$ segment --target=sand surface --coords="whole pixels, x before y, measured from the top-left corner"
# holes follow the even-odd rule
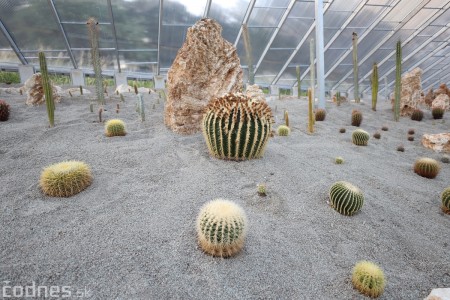
[[[89,97],[64,97],[55,112],[55,127],[49,129],[45,106],[31,107],[25,105],[26,96],[0,94],[11,106],[10,121],[0,123],[0,254],[0,279],[12,285],[71,286],[71,292],[89,290],[89,299],[365,299],[352,286],[350,279],[352,267],[360,260],[370,260],[382,266],[387,279],[386,292],[378,299],[424,299],[434,287],[450,287],[450,216],[442,214],[439,195],[450,183],[450,164],[441,164],[441,173],[433,180],[415,175],[411,168],[418,157],[425,156],[439,160],[443,156],[423,147],[420,140],[424,133],[449,132],[450,112],[444,116],[444,122],[432,120],[430,111],[420,123],[406,118],[394,123],[389,103],[380,98],[377,112],[372,112],[369,104],[346,103],[338,107],[328,101],[326,121],[316,123],[316,134],[306,134],[307,101],[295,99],[274,99],[269,101],[276,117],[275,129],[281,123],[284,109],[288,109],[292,133],[289,137],[271,137],[263,159],[241,162],[224,161],[210,157],[202,135],[181,136],[170,131],[163,124],[164,102],[157,103],[157,95],[145,95],[146,121],[141,123],[135,110],[136,96],[128,93],[118,115],[114,108],[120,101],[117,96],[110,97],[104,119],[119,118],[127,123],[128,136],[107,138],[96,114],[89,112]],[[205,202],[220,197],[235,201],[245,209],[249,222],[249,231],[243,251],[231,259],[214,258],[203,253],[197,245],[195,221],[200,208]],[[52,198],[42,194],[38,182],[43,167],[65,160],[81,160],[91,165],[94,181],[88,189],[70,198]],[[342,216],[327,204],[329,187],[338,180],[350,181],[364,192],[365,203],[361,211],[353,217]],[[367,147],[357,147],[351,141],[350,113],[356,107],[365,114],[361,127],[372,135],[378,129],[382,139],[371,138]],[[260,182],[267,185],[268,197],[258,197],[256,187]],[[415,142],[407,141],[408,128],[415,128]],[[334,163],[335,156],[342,156],[346,162],[340,166]],[[399,144],[404,144],[405,152],[395,151]],[[380,131],[382,125],[387,125],[390,131]],[[347,128],[346,133],[338,133],[341,127]]]

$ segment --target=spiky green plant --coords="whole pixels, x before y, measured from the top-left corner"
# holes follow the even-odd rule
[[[5,100],[0,100],[0,121],[7,121],[9,118],[10,112],[10,108],[9,104],[4,101]]]
[[[289,126],[289,117],[287,109],[284,113],[284,116],[285,124],[288,128]]]
[[[145,120],[145,108],[143,96],[140,94],[137,95],[138,99],[138,102],[139,112],[141,119],[142,122],[146,121]]]
[[[424,115],[422,110],[418,109],[417,107],[413,112],[411,116],[411,120],[417,121],[421,121],[422,120]]]
[[[122,120],[118,119],[110,119],[112,120],[108,120],[105,124],[105,134],[107,137],[120,136],[125,136],[126,134],[125,124]]]
[[[326,116],[326,111],[324,109],[320,109],[320,108],[315,111],[315,120],[318,121],[324,121]]]
[[[335,163],[338,164],[343,164],[344,163],[344,159],[341,157],[336,157],[335,159]]]
[[[118,95],[120,96],[120,100],[121,102],[125,102],[125,100],[123,94]]]
[[[414,172],[420,176],[432,179],[436,177],[439,173],[440,169],[440,165],[435,159],[423,157],[416,160],[414,166]]]
[[[446,214],[450,214],[450,186],[443,191],[443,192],[441,196],[442,202],[442,209]]]
[[[372,110],[375,111],[376,111],[377,100],[378,92],[379,79],[378,76],[378,67],[376,61],[373,65],[372,78]]]
[[[248,81],[250,85],[254,85],[254,77],[253,60],[253,56],[251,43],[250,36],[248,30],[247,24],[243,24],[242,27],[243,38],[244,42],[244,46],[246,54],[246,58],[248,67]]]
[[[359,188],[348,182],[344,181],[338,181],[331,186],[329,193],[330,201],[330,205],[338,212],[344,215],[349,216],[353,215],[360,210],[364,203],[364,196],[362,192]]]
[[[358,110],[353,110],[351,116],[351,125],[359,127],[361,124],[363,117],[362,113]]]
[[[94,109],[94,104],[92,103],[91,102],[89,108],[90,106],[90,112],[93,113],[94,112],[93,107]]]
[[[290,133],[290,128],[284,125],[280,125],[277,130],[279,136],[288,136]]]
[[[91,50],[91,58],[94,72],[95,76],[95,83],[97,99],[100,105],[105,105],[105,100],[103,90],[103,82],[101,64],[99,52],[99,29],[97,20],[92,17],[87,20],[87,25]]]
[[[83,95],[83,89],[81,85],[79,87],[80,91],[80,95]]]
[[[138,87],[136,81],[134,81],[133,84],[135,94],[138,95]]]
[[[354,266],[352,274],[352,282],[354,287],[360,292],[365,295],[370,297],[375,298],[379,296],[384,292],[385,284],[385,277],[383,272],[381,268],[375,264],[371,262],[367,261],[360,261]]]
[[[352,140],[355,145],[362,146],[367,146],[369,138],[370,138],[369,134],[365,131],[361,129],[356,129],[352,134]]]
[[[432,113],[433,119],[442,119],[445,111],[442,107],[436,107],[432,109]]]
[[[201,209],[196,222],[198,241],[200,246],[204,252],[213,256],[224,257],[229,257],[235,255],[243,248],[248,225],[246,214],[242,208],[235,203],[228,200],[220,199],[216,199],[205,204]]]
[[[401,88],[401,84],[402,62],[402,54],[401,41],[398,41],[396,45],[396,68],[395,87],[394,108],[394,119],[395,121],[399,121],[400,113],[400,108]]]
[[[44,52],[39,52],[39,57],[40,69],[42,81],[42,86],[44,91],[47,111],[50,127],[54,127],[54,114],[55,106],[53,96],[53,92],[52,85],[49,78],[47,67],[46,60]]]
[[[336,99],[337,106],[340,106],[341,102],[341,98],[339,90],[337,93],[336,91],[336,97],[335,95]]]
[[[358,37],[356,32],[353,32],[352,35],[353,55],[353,67],[354,87],[354,95],[355,103],[359,103],[360,102],[359,93],[359,85],[358,64],[358,47],[357,49],[358,43]]]
[[[298,94],[297,98],[300,99],[301,97],[301,77],[300,66],[297,65],[296,68],[297,85],[297,90]]]
[[[262,196],[266,196],[266,185],[264,184],[258,184],[257,187],[257,191],[258,195]]]
[[[308,131],[311,135],[314,131],[314,122],[315,118],[313,110],[313,106],[312,91],[311,89],[308,89]]]
[[[273,121],[272,111],[266,102],[254,101],[246,96],[241,94],[227,94],[209,102],[205,109],[202,124],[203,134],[211,155],[217,158],[235,160],[242,160],[262,157],[270,135]]]
[[[55,197],[69,197],[80,192],[89,186],[93,180],[89,166],[83,162],[77,161],[66,161],[51,165],[45,168],[41,174],[40,181],[40,186],[43,192],[47,195]]]
[[[99,123],[102,123],[102,117],[103,109],[101,106],[98,111]]]

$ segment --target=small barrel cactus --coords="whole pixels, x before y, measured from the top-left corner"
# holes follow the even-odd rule
[[[350,216],[354,214],[360,210],[363,205],[364,201],[364,197],[362,192],[359,188],[355,186],[350,183],[344,181],[340,181],[333,184],[330,189],[329,193],[330,201],[331,206],[337,211],[343,215]]]
[[[69,197],[82,191],[90,185],[92,181],[92,175],[89,166],[83,162],[77,161],[67,161],[51,165],[45,168],[41,174],[40,181],[40,185],[43,192],[47,195],[55,197]]]
[[[380,139],[381,137],[381,135],[378,131],[374,133],[373,136],[375,139]]]
[[[410,135],[414,135],[415,134],[415,130],[411,128],[408,130],[408,134]]]
[[[118,119],[110,119],[112,120],[108,120],[105,125],[105,134],[107,137],[120,136],[124,136],[126,135],[125,124],[122,120]]]
[[[262,157],[270,135],[273,121],[272,111],[265,101],[255,101],[250,98],[239,93],[235,94],[227,94],[222,97],[211,100],[205,109],[202,125],[203,134],[207,144],[210,154],[215,157],[223,159],[238,160],[242,160]]]
[[[442,208],[445,214],[450,214],[450,186],[443,191],[441,198],[442,198]]]
[[[232,256],[239,252],[243,247],[247,229],[247,220],[246,215],[242,208],[233,202],[228,200],[220,199],[216,199],[205,204],[201,209],[197,219],[197,230],[199,243],[203,251],[213,256],[226,257]]]
[[[381,130],[386,131],[388,131],[390,129],[386,126],[382,126]]]
[[[264,184],[258,184],[257,187],[257,192],[259,196],[264,196],[262,197],[266,196],[266,185]]]
[[[355,145],[362,146],[366,146],[370,137],[368,133],[365,131],[361,129],[356,129],[352,134],[352,140]]]
[[[442,119],[444,114],[444,109],[440,107],[436,107],[432,109],[432,115],[434,119]]]
[[[284,125],[280,125],[277,130],[279,136],[288,136],[290,134],[290,130],[289,127],[288,127]]]
[[[414,136],[410,135],[407,137],[408,141],[414,141]]]
[[[423,177],[430,178],[430,179],[435,178],[438,174],[440,170],[440,166],[438,162],[435,159],[422,157],[424,158],[421,158],[417,159],[414,165],[414,172]]]
[[[351,125],[359,127],[361,123],[363,118],[362,113],[358,110],[354,110],[352,111],[351,120]]]
[[[340,128],[339,132],[341,133],[345,133],[346,131],[346,129],[344,128]]]
[[[418,109],[414,109],[414,110],[411,116],[411,120],[417,121],[421,121],[422,120],[424,115],[422,110]]]
[[[326,116],[326,111],[323,109],[317,109],[315,112],[315,120],[318,121],[324,121]]]
[[[9,119],[10,111],[10,106],[5,101],[1,100],[0,101],[0,121],[7,121]]]
[[[377,265],[371,262],[367,261],[360,261],[354,266],[352,276],[352,282],[354,287],[360,292],[365,295],[370,297],[375,298],[379,296],[384,292],[385,284],[385,277],[383,272],[381,268]]]
[[[396,149],[398,150],[396,151],[403,152],[405,151],[405,149],[403,145],[399,145]]]
[[[336,157],[335,159],[335,163],[338,164],[343,164],[344,163],[344,159],[341,157]]]

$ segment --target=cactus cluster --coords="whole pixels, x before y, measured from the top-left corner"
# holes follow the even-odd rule
[[[450,186],[443,191],[443,192],[441,196],[442,202],[442,209],[446,214],[450,214]]]
[[[357,187],[348,182],[344,181],[338,181],[331,186],[329,193],[330,201],[330,205],[338,212],[344,215],[349,216],[353,215],[360,210],[363,205],[364,201],[364,197],[362,191]]]
[[[435,178],[438,174],[440,170],[440,166],[438,162],[435,159],[423,157],[418,159],[417,159],[414,164],[414,172],[420,176],[432,179]]]
[[[238,160],[242,160],[262,157],[269,138],[271,133],[272,123],[274,123],[272,111],[265,101],[253,101],[249,98],[241,94],[227,94],[219,98],[214,99],[206,106],[202,124],[202,129],[210,154],[215,157],[223,159]]]
[[[424,115],[422,110],[418,109],[414,109],[414,111],[413,111],[411,116],[411,120],[418,121],[420,122],[423,118]]]
[[[362,113],[358,110],[353,110],[351,116],[351,125],[359,127],[361,124],[363,118]]]
[[[122,120],[118,119],[110,119],[112,120],[108,120],[105,125],[105,134],[107,137],[120,136],[125,136],[126,134],[125,124]]]
[[[369,138],[370,138],[369,134],[365,131],[361,129],[356,129],[352,134],[352,141],[355,145],[360,146],[367,146]]]
[[[277,130],[279,136],[288,136],[290,133],[290,128],[284,125],[280,125]]]
[[[317,109],[315,112],[315,120],[318,121],[324,121],[326,116],[326,111],[323,109]]]
[[[226,257],[232,256],[239,252],[243,247],[247,229],[247,218],[245,213],[241,207],[231,201],[222,199],[216,199],[205,204],[201,209],[196,222],[197,226],[198,242],[204,252],[213,256]]]
[[[0,121],[7,121],[9,118],[10,112],[10,108],[9,104],[7,104],[4,100],[0,100]]]
[[[436,107],[432,109],[432,113],[433,119],[442,119],[445,111],[444,110],[442,107]]]
[[[383,293],[385,286],[385,277],[383,272],[381,268],[375,264],[371,262],[367,261],[360,261],[354,266],[352,276],[352,282],[354,287],[360,292],[365,295],[370,297],[375,298],[379,296]]]
[[[63,162],[51,165],[45,168],[41,174],[40,181],[40,186],[43,192],[47,195],[55,197],[69,197],[80,192],[89,186],[93,180],[89,166],[83,162],[77,161],[65,161]]]

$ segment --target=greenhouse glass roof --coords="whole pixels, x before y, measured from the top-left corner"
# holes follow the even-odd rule
[[[223,37],[236,46],[243,68],[247,70],[241,24],[247,24],[254,58],[255,82],[263,86],[275,85],[286,88],[296,86],[296,66],[300,66],[303,88],[309,87],[309,41],[315,37],[315,0],[109,0],[0,0],[0,68],[5,69],[16,69],[21,64],[30,64],[38,68],[38,51],[46,52],[48,66],[55,72],[68,72],[74,68],[92,72],[86,21],[89,17],[96,17],[100,26],[100,53],[104,72],[111,75],[116,71],[126,72],[130,77],[151,78],[157,73],[166,74],[186,37],[187,28],[203,17],[215,18],[223,27]],[[370,92],[370,76],[373,62],[377,62],[382,83],[386,80],[391,91],[395,75],[395,44],[400,39],[403,47],[403,72],[419,67],[424,71],[422,81],[424,90],[450,81],[450,77],[446,67],[450,64],[450,0],[324,0],[324,40],[325,82],[327,90],[351,91],[353,85],[352,44],[352,33],[356,32],[359,38],[358,47],[360,89]]]

